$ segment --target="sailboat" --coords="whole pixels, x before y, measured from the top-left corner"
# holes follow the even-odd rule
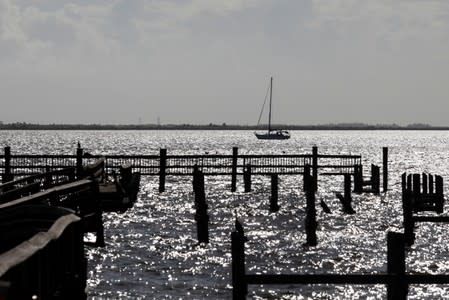
[[[271,77],[270,80],[270,93],[269,110],[268,125],[268,129],[266,133],[261,133],[255,132],[255,134],[258,139],[271,140],[282,140],[289,139],[290,135],[288,131],[286,130],[274,129],[271,127],[272,97],[272,91],[273,77]],[[262,110],[261,115],[263,111],[263,107],[262,106]],[[260,122],[260,118],[259,116],[259,120]]]

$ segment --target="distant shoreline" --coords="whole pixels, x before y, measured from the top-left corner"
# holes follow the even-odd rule
[[[213,124],[205,125],[179,124],[169,124],[165,125],[147,124],[141,125],[131,124],[127,125],[101,124],[40,124],[18,123],[10,123],[8,124],[0,124],[0,130],[254,130],[262,131],[266,130],[266,125],[262,126],[242,125]],[[449,126],[432,126],[425,124],[413,124],[402,126],[393,124],[379,125],[373,125],[356,123],[354,124],[335,124],[313,125],[274,125],[273,128],[281,128],[287,130],[449,130]]]

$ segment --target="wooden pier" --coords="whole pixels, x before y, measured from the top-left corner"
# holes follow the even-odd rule
[[[28,205],[4,208],[0,210],[0,234],[2,238],[0,245],[0,281],[8,284],[2,293],[0,288],[0,299],[86,299],[87,260],[84,253],[83,234],[83,225],[80,217],[76,216],[71,210],[43,205]]]
[[[449,283],[449,274],[434,275],[428,274],[407,274],[405,260],[405,241],[402,233],[388,232],[387,237],[387,272],[382,274],[247,274],[245,263],[245,242],[247,239],[244,235],[242,228],[237,228],[231,235],[232,267],[232,273],[233,299],[245,299],[248,292],[248,285],[252,284],[257,285],[280,285],[307,284],[355,284],[359,285],[374,284],[385,284],[387,287],[387,299],[392,300],[403,300],[407,299],[408,289],[408,284],[445,284]]]
[[[403,217],[403,224],[405,237],[407,245],[412,245],[415,239],[415,235],[414,231],[415,227],[415,223],[422,222],[445,223],[449,223],[449,216],[440,216],[439,214],[443,213],[444,205],[443,180],[442,176],[423,173],[424,174],[409,174],[403,173],[401,177],[402,181],[402,195]],[[430,212],[437,213],[437,215],[414,215],[419,212]]]
[[[238,176],[245,176],[246,190],[250,190],[251,176],[262,175],[270,176],[274,174],[279,175],[303,175],[305,165],[311,165],[314,182],[318,183],[318,176],[351,174],[353,176],[364,176],[356,170],[362,170],[362,159],[360,155],[339,155],[319,154],[318,147],[313,147],[310,154],[287,154],[271,155],[239,154],[238,148],[234,147],[231,154],[172,155],[167,153],[167,149],[160,149],[159,155],[98,155],[86,154],[82,148],[76,149],[76,155],[36,155],[14,154],[9,147],[5,147],[4,154],[0,156],[0,174],[4,183],[17,177],[26,176],[64,168],[75,168],[78,175],[82,170],[84,165],[91,164],[100,159],[104,159],[105,171],[106,176],[111,176],[114,172],[118,173],[121,166],[126,165],[131,166],[133,170],[144,176],[159,176],[159,192],[165,192],[165,182],[167,176],[192,176],[195,165],[206,176],[231,176],[231,191],[236,191]],[[384,191],[387,189],[388,181],[388,153],[384,147],[383,157],[384,167],[383,181]],[[379,181],[373,180],[376,193],[379,188]]]
[[[96,232],[95,246],[105,245],[102,213],[106,211],[117,211],[122,212],[131,207],[137,197],[138,184],[141,176],[155,176],[159,178],[159,192],[165,192],[166,176],[192,176],[195,201],[198,243],[209,243],[209,219],[205,188],[205,176],[229,176],[231,191],[236,192],[239,175],[243,178],[244,192],[252,192],[252,176],[269,176],[271,181],[270,212],[279,211],[278,196],[279,175],[303,175],[306,209],[305,225],[308,245],[313,247],[318,243],[316,233],[317,226],[316,215],[316,194],[320,176],[344,176],[345,182],[342,202],[347,212],[351,207],[351,178],[354,178],[354,190],[356,190],[356,181],[360,183],[361,191],[379,193],[380,185],[380,175],[379,168],[372,168],[371,178],[367,180],[363,177],[362,159],[360,155],[337,155],[319,154],[318,147],[313,147],[310,154],[255,155],[251,154],[239,154],[238,148],[233,148],[229,155],[170,155],[166,149],[160,149],[159,155],[90,155],[79,146],[74,155],[36,155],[14,154],[8,146],[0,157],[0,174],[4,183],[0,186],[0,213],[31,205],[44,205],[50,208],[59,208],[70,209],[81,221],[81,235],[87,232]],[[259,280],[269,283],[267,277],[261,279],[252,275],[244,276],[242,282],[253,283]],[[388,174],[383,174],[384,192],[387,188]],[[285,281],[287,277],[269,277],[276,282]],[[52,288],[45,286],[43,293],[55,293]],[[384,149],[384,164],[389,161]],[[389,281],[398,279],[387,275]],[[0,275],[0,280],[9,279]],[[384,173],[389,168],[384,165]],[[79,243],[83,245],[82,238]]]
[[[0,185],[0,281],[8,283],[6,290],[12,299],[61,299],[86,299],[85,289],[86,283],[86,261],[84,257],[84,245],[101,247],[105,246],[103,220],[102,215],[104,211],[124,211],[132,205],[136,199],[139,188],[140,174],[132,172],[130,167],[121,167],[119,177],[114,176],[114,181],[110,182],[105,181],[104,160],[101,159],[89,165],[52,170],[48,167],[46,173],[27,176],[14,180],[14,176],[6,177],[11,180]],[[96,234],[95,242],[84,242],[84,233],[92,232]],[[70,229],[73,222],[77,224],[75,233]],[[60,217],[57,221],[53,216]],[[0,300],[5,295],[0,294]]]

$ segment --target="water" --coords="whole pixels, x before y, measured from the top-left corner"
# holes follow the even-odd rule
[[[237,193],[230,193],[230,177],[206,177],[206,190],[210,219],[210,245],[197,246],[191,178],[167,177],[166,193],[158,194],[158,177],[143,177],[138,201],[131,210],[123,214],[110,213],[104,216],[106,240],[106,248],[86,250],[89,261],[89,299],[231,299],[230,262],[230,233],[233,229],[235,212],[240,217],[249,240],[246,247],[247,273],[378,273],[386,271],[386,232],[390,230],[402,231],[402,219],[400,197],[400,173],[405,172],[429,172],[442,175],[447,182],[449,168],[449,132],[441,131],[294,131],[289,141],[258,141],[250,131],[0,131],[3,146],[10,145],[13,153],[56,154],[73,154],[78,140],[85,150],[93,154],[158,154],[159,148],[167,148],[169,153],[190,154],[230,154],[233,146],[239,147],[239,153],[285,153],[289,154],[310,153],[313,145],[317,145],[321,154],[361,154],[365,167],[372,163],[381,165],[383,145],[389,147],[390,191],[380,196],[366,195],[352,195],[356,215],[344,215],[333,193],[344,188],[340,177],[320,177],[317,199],[324,199],[334,213],[327,215],[318,207],[318,247],[304,247],[305,235],[304,229],[305,203],[302,188],[302,178],[298,176],[280,176],[279,195],[280,212],[269,214],[270,180],[266,177],[254,177],[252,193],[243,193],[243,181],[239,178]],[[365,286],[337,285],[294,286],[249,286],[249,299],[384,299],[386,290],[383,285]],[[412,273],[419,272],[438,274],[449,273],[447,225],[419,224],[416,243],[407,254],[407,270]],[[409,299],[434,299],[449,298],[449,286],[415,285],[409,288]]]

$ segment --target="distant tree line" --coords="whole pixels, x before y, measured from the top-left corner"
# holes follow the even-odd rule
[[[219,124],[210,123],[206,125],[200,124],[166,124],[162,125],[154,124],[68,124],[36,124],[23,122],[5,123],[0,120],[0,130],[266,130],[267,125],[263,124],[258,126],[254,125],[235,125],[223,123]],[[414,123],[403,126],[395,124],[377,124],[353,123],[329,123],[331,124],[309,125],[299,125],[277,124],[272,125],[272,129],[280,128],[288,130],[449,130],[449,126],[432,126],[428,124],[418,123]]]

